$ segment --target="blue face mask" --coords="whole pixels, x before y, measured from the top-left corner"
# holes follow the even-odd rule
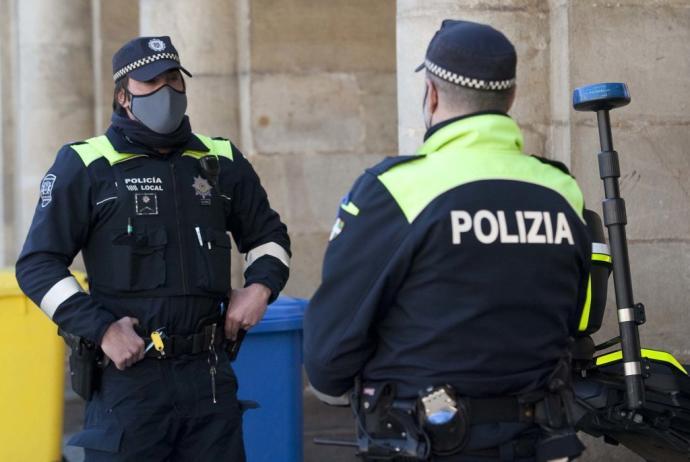
[[[174,132],[180,125],[184,117],[186,111],[187,103],[186,93],[178,91],[167,85],[165,85],[160,88],[146,95],[131,95],[131,105],[130,110],[135,117],[145,126],[154,132],[161,134],[168,134]]]

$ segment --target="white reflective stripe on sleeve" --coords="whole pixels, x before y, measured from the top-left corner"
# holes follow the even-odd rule
[[[41,301],[40,308],[52,319],[55,312],[63,302],[76,293],[83,292],[82,288],[72,275],[61,280],[49,289]]]
[[[329,405],[336,406],[348,406],[350,403],[350,397],[351,391],[346,391],[343,395],[339,396],[334,396],[328,395],[319,391],[311,385],[309,385],[309,390],[313,392],[316,397],[321,401]]]
[[[610,255],[610,250],[608,245],[607,244],[594,242],[593,244],[592,242],[592,253],[597,253],[601,254]]]
[[[283,264],[289,268],[290,258],[286,250],[278,244],[274,242],[268,242],[270,243],[263,244],[253,249],[246,254],[246,266],[247,268],[253,264],[256,260],[264,256],[269,255],[279,259]]]

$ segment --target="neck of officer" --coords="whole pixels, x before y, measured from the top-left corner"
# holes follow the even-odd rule
[[[172,148],[162,147],[151,146],[151,150],[152,149],[159,153],[164,155],[169,154],[172,150]],[[130,110],[129,108],[125,108],[127,115],[131,120],[136,121],[137,121],[133,114]]]
[[[466,110],[458,111],[457,109],[452,111],[443,111],[440,115],[436,116],[436,111],[432,114],[431,123],[424,135],[424,141],[428,140],[432,135],[445,126],[465,118],[481,115],[491,114],[498,115],[503,115],[508,116],[505,112],[497,110],[472,111]]]
[[[468,115],[473,113],[473,111],[468,111],[463,109],[455,108],[448,108],[441,104],[439,104],[436,109],[431,115],[429,128],[431,128],[446,121]]]
[[[162,156],[167,156],[186,144],[192,134],[191,127],[187,116],[184,117],[180,126],[176,130],[169,134],[161,134],[154,132],[140,122],[125,108],[121,107],[115,111],[112,116],[112,123],[116,130],[131,143],[150,151],[154,154]]]

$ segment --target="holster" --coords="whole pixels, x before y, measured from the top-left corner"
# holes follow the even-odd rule
[[[577,436],[575,428],[574,413],[575,400],[572,383],[569,358],[562,358],[550,376],[542,399],[534,404],[534,422],[540,425],[545,436],[536,444],[536,457],[538,462],[567,457],[571,460],[580,455],[586,449]]]
[[[59,335],[61,335],[71,350],[69,360],[71,386],[75,393],[87,401],[91,400],[93,394],[100,386],[101,370],[104,364],[104,355],[101,349],[94,344],[80,337],[59,330]]]
[[[428,460],[429,448],[428,440],[418,426],[415,409],[416,404],[415,400],[395,400],[396,389],[393,383],[384,383],[368,383],[362,387],[357,386],[353,398],[353,407],[356,411],[358,454],[362,459],[368,461],[389,460],[414,462]]]
[[[239,350],[242,343],[247,332],[243,329],[239,329],[237,335],[236,339],[234,341],[227,339],[224,342],[224,348],[231,362],[235,361],[239,353]]]

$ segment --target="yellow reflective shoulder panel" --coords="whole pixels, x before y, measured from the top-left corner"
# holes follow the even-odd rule
[[[208,153],[197,151],[186,151],[185,154],[196,158],[200,158],[206,155],[213,155],[225,157],[233,161],[233,155],[232,146],[229,140],[221,139],[214,139],[204,135],[193,133],[208,149]]]
[[[85,166],[89,166],[92,162],[103,156],[102,154],[91,145],[87,143],[77,144],[69,146],[78,154]]]
[[[143,155],[135,154],[119,153],[114,149],[105,135],[99,136],[85,140],[85,144],[72,145],[71,147],[77,152],[86,166],[101,157],[105,157],[111,165],[137,157],[143,157]]]
[[[575,180],[558,169],[521,152],[522,136],[516,124],[508,117],[496,115],[483,115],[462,120],[442,128],[428,139],[418,153],[427,155],[412,162],[401,163],[380,174],[378,178],[395,200],[410,223],[437,197],[456,187],[478,181],[507,180],[534,184],[551,190],[565,199],[581,220],[584,201],[582,194]]]
[[[662,351],[647,349],[641,349],[641,356],[653,360],[670,364],[682,371],[685,375],[689,375],[685,369],[670,353]],[[595,364],[598,366],[609,364],[623,359],[622,351],[617,351],[600,356],[595,359]]]
[[[213,141],[214,145],[214,154],[233,160],[233,155],[232,146],[229,140],[219,139],[215,139],[211,141]]]

